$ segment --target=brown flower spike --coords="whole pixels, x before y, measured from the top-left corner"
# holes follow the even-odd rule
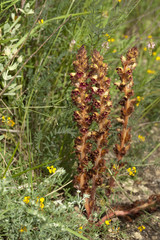
[[[77,106],[78,110],[74,112],[74,117],[78,124],[80,133],[80,136],[76,138],[75,143],[76,153],[79,160],[78,172],[79,174],[75,178],[75,187],[79,189],[80,189],[82,194],[89,194],[90,192],[89,186],[88,184],[89,178],[90,178],[87,170],[88,166],[89,158],[89,154],[91,150],[92,145],[89,140],[91,136],[91,134],[89,130],[89,126],[91,125],[92,119],[90,113],[90,105],[88,104],[91,100],[91,96],[88,93],[89,84],[87,83],[88,75],[88,68],[89,70],[87,54],[86,50],[84,46],[82,46],[79,50],[76,59],[73,63],[76,73],[72,73],[70,74],[72,82],[75,87],[75,88],[72,92],[72,99],[76,106]],[[88,216],[90,213],[90,209],[88,199],[87,197],[85,200],[85,206]]]
[[[121,81],[122,82],[116,82],[115,84],[121,92],[124,92],[124,96],[122,100],[120,102],[121,107],[122,105],[121,112],[121,117],[116,119],[122,124],[122,129],[117,129],[120,142],[120,144],[116,144],[114,150],[116,154],[119,163],[123,157],[129,149],[130,147],[131,133],[131,128],[127,128],[129,118],[134,110],[134,105],[136,102],[136,98],[132,99],[130,99],[134,94],[134,92],[132,88],[134,84],[133,80],[133,76],[132,74],[133,70],[136,66],[136,59],[138,55],[138,51],[136,47],[132,47],[134,48],[129,49],[126,57],[122,56],[121,58],[122,66],[124,67],[119,67],[116,69]]]
[[[89,194],[89,197],[85,198],[85,207],[87,214],[88,219],[93,210],[95,206],[95,195],[97,186],[101,185],[103,181],[103,174],[106,168],[104,156],[107,151],[107,143],[108,133],[110,125],[110,121],[108,120],[108,116],[110,112],[111,102],[109,93],[110,79],[106,77],[107,69],[107,64],[103,63],[103,58],[98,51],[94,50],[92,57],[92,63],[90,67],[88,64],[88,60],[86,51],[83,45],[79,50],[77,56],[76,55],[77,60],[73,62],[76,72],[77,73],[71,73],[71,78],[73,83],[76,88],[72,92],[72,98],[74,102],[79,110],[74,112],[74,117],[78,124],[80,130],[81,136],[77,137],[75,144],[76,151],[79,161],[78,172],[80,173],[75,178],[75,183],[77,188],[81,190],[82,195]],[[94,119],[98,124],[97,131],[89,132],[90,125]],[[96,146],[93,149],[92,145]]]
[[[92,137],[94,140],[96,144],[96,148],[92,153],[92,161],[94,165],[93,168],[94,171],[92,175],[92,188],[90,202],[90,206],[93,211],[94,209],[95,199],[95,195],[97,186],[100,186],[103,182],[103,175],[106,169],[106,162],[104,157],[108,150],[107,149],[108,137],[109,133],[109,129],[111,125],[110,121],[108,118],[112,104],[109,93],[110,82],[110,78],[106,77],[108,67],[106,63],[103,62],[103,58],[96,49],[93,53],[92,58],[92,62],[90,76],[92,82],[92,86],[91,88],[93,95],[92,101],[94,108],[92,119],[96,121],[98,126],[98,130],[92,132]]]

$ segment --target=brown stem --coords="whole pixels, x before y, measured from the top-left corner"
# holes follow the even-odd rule
[[[144,201],[140,200],[133,203],[133,204],[129,206],[128,205],[126,210],[126,207],[127,206],[117,206],[113,211],[109,211],[96,225],[96,226],[100,226],[101,225],[107,220],[111,219],[115,217],[123,217],[131,215],[134,215],[141,212],[145,210],[154,210],[156,209],[152,207],[157,207],[157,205],[160,206],[160,194],[151,195],[148,199],[149,200]]]

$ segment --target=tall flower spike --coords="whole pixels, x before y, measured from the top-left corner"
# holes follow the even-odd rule
[[[98,126],[98,130],[93,132],[92,133],[92,137],[94,140],[96,144],[96,148],[95,150],[92,154],[92,161],[94,165],[92,169],[92,188],[90,202],[90,206],[91,210],[94,210],[95,199],[95,195],[97,186],[101,185],[103,181],[103,174],[106,168],[105,163],[104,155],[106,154],[107,150],[107,140],[109,133],[109,128],[111,124],[110,120],[108,118],[112,104],[110,98],[109,91],[110,83],[110,79],[106,76],[108,67],[106,63],[103,62],[103,58],[96,49],[93,53],[92,58],[92,63],[91,68],[90,77],[92,81],[92,93],[93,91],[95,97],[93,99],[93,112],[92,119],[96,121]]]
[[[91,100],[91,96],[88,92],[88,87],[89,87],[87,82],[88,76],[88,61],[86,49],[83,45],[79,50],[76,59],[73,63],[76,73],[72,73],[70,74],[72,82],[75,87],[75,88],[72,92],[72,99],[76,106],[77,106],[78,110],[74,112],[74,117],[77,122],[78,126],[79,126],[80,136],[76,138],[75,143],[76,153],[79,160],[79,164],[78,169],[79,174],[75,177],[75,187],[79,189],[79,191],[80,189],[82,194],[89,194],[90,190],[89,189],[88,183],[89,177],[87,169],[88,167],[88,155],[91,150],[92,145],[89,141],[91,134],[89,131],[89,126],[91,125],[92,119],[90,113],[90,108],[89,103]],[[88,215],[90,214],[90,210],[88,201],[88,197],[85,200],[85,207]]]
[[[115,145],[114,151],[115,151],[118,161],[119,163],[125,154],[126,154],[130,147],[131,133],[131,128],[127,128],[129,118],[134,110],[134,105],[136,102],[136,98],[132,99],[130,99],[134,94],[134,92],[132,88],[134,84],[133,80],[133,76],[132,74],[133,70],[136,66],[136,59],[138,55],[138,51],[136,47],[132,47],[134,48],[129,49],[125,58],[123,55],[121,58],[122,66],[124,67],[119,67],[116,69],[119,76],[121,82],[116,82],[115,84],[120,91],[125,93],[124,94],[123,100],[122,98],[120,102],[121,108],[121,114],[120,118],[117,118],[117,121],[122,124],[122,129],[117,129],[119,133],[118,134],[118,138],[119,136],[120,143]]]

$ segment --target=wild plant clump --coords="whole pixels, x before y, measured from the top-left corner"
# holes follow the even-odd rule
[[[72,99],[78,109],[74,112],[74,118],[78,125],[80,134],[75,141],[75,146],[76,152],[79,162],[78,169],[78,173],[75,177],[75,187],[79,189],[85,201],[84,205],[85,207],[87,218],[94,223],[93,214],[97,211],[96,198],[96,191],[97,187],[102,185],[107,170],[105,156],[108,152],[108,139],[111,122],[109,117],[112,106],[112,102],[110,96],[110,85],[111,79],[106,76],[108,67],[106,63],[103,62],[103,58],[97,50],[93,51],[90,65],[89,62],[86,50],[83,45],[79,50],[76,59],[73,63],[76,72],[70,74],[72,82],[75,87],[72,93]],[[116,120],[122,125],[117,129],[118,133],[119,143],[115,145],[114,150],[117,160],[115,163],[117,167],[113,174],[109,176],[108,183],[108,190],[105,194],[109,197],[114,186],[115,181],[115,177],[118,173],[120,169],[125,164],[122,159],[130,148],[131,144],[131,127],[128,127],[129,119],[134,110],[134,106],[137,101],[137,98],[132,98],[134,95],[133,87],[134,83],[133,78],[133,71],[136,66],[136,59],[138,55],[138,51],[136,47],[134,47],[128,50],[126,57],[122,56],[121,58],[122,66],[116,69],[121,81],[115,82],[115,84],[120,91],[124,94],[119,103],[121,107],[120,116]],[[160,201],[160,195],[149,196],[149,199],[145,201],[137,201],[126,209],[121,206],[114,207],[113,210],[107,212],[107,214],[95,225],[99,226],[114,216],[125,216],[128,214],[135,214],[143,209],[152,207],[152,206]],[[135,173],[135,168],[132,169]]]
[[[91,64],[89,64],[86,48],[83,45],[79,50],[76,59],[73,63],[76,72],[70,74],[72,82],[75,87],[72,93],[72,99],[78,109],[74,113],[74,118],[77,122],[79,129],[80,135],[76,138],[75,143],[76,153],[79,160],[78,170],[78,174],[75,178],[75,187],[79,189],[85,198],[85,207],[88,219],[95,209],[96,205],[96,188],[102,185],[103,181],[103,176],[106,170],[105,155],[108,152],[107,147],[107,141],[111,124],[109,116],[112,105],[109,92],[111,78],[106,77],[108,67],[106,63],[103,62],[103,58],[97,50],[94,50],[92,55]],[[122,128],[117,129],[120,143],[115,145],[114,149],[119,163],[130,147],[131,133],[131,128],[127,128],[129,118],[134,109],[134,104],[136,103],[136,99],[130,99],[134,94],[132,89],[133,85],[133,79],[132,72],[136,65],[136,59],[138,55],[138,51],[136,47],[129,50],[126,57],[122,56],[121,58],[122,66],[116,69],[121,82],[116,82],[115,84],[124,95],[123,99],[120,101],[121,109],[121,116],[117,120],[122,124]],[[96,130],[92,130],[90,127],[93,122],[96,122]]]

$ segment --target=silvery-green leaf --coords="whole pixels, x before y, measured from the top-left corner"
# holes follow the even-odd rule
[[[21,25],[22,24],[16,24],[15,26],[15,30],[19,29]]]
[[[25,14],[25,11],[23,9],[19,8],[18,9],[19,11]]]
[[[28,11],[30,8],[30,3],[27,3],[24,8],[25,11]]]
[[[18,65],[19,64],[15,63],[7,68],[11,71],[12,71],[16,69]]]
[[[18,84],[15,83],[11,84],[8,88],[8,90],[10,90],[16,87],[17,85]]]
[[[23,85],[19,85],[17,86],[8,92],[9,93],[13,93],[23,87],[21,86]]]
[[[8,75],[8,70],[6,73],[5,71],[2,75],[3,79],[6,81],[12,78],[12,76],[10,75]]]
[[[10,25],[7,23],[5,23],[3,27],[4,31],[4,34],[7,33],[10,28]]]
[[[1,141],[4,137],[4,135],[0,135],[0,139]]]
[[[11,35],[15,35],[16,31],[15,27],[13,30],[12,28]]]
[[[0,63],[0,71],[2,72],[4,68],[3,66],[4,65]]]
[[[21,63],[23,59],[22,55],[21,57],[20,55],[17,60],[19,64],[20,63]]]
[[[8,46],[4,48],[4,51],[5,55],[9,56],[11,54],[11,50]]]
[[[14,23],[15,19],[15,13],[11,13],[11,17]]]
[[[14,54],[18,51],[17,48],[13,47],[15,48],[12,48],[12,53]]]
[[[14,38],[16,39],[11,39],[10,42],[13,43],[18,41],[20,39]]]
[[[31,8],[28,12],[25,13],[29,15],[31,14],[34,14],[34,12]]]
[[[10,96],[14,96],[16,94],[13,92],[9,93],[9,92],[2,94],[8,96],[9,95]]]

